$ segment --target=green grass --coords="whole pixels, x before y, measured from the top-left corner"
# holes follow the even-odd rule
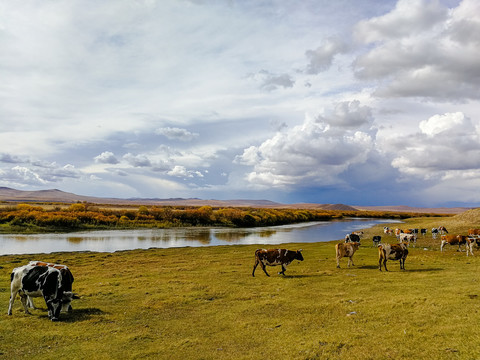
[[[281,245],[291,249],[303,248],[304,262],[296,261],[289,266],[285,278],[277,274],[279,267],[268,267],[270,278],[258,267],[255,278],[251,276],[256,245],[194,248],[137,250],[111,253],[61,253],[37,255],[0,256],[0,303],[4,304],[0,319],[0,359],[248,359],[480,359],[480,339],[477,334],[480,321],[480,252],[474,257],[469,257],[453,248],[441,253],[438,240],[434,243],[429,235],[412,248],[406,262],[406,271],[400,271],[398,262],[387,262],[390,273],[378,271],[378,255],[371,243],[371,234],[383,234],[383,225],[366,231],[362,246],[354,256],[355,267],[347,269],[347,259],[341,259],[341,269],[336,268],[334,242]],[[75,301],[73,314],[62,314],[60,322],[49,322],[43,300],[38,298],[35,302],[39,309],[26,316],[17,297],[12,316],[6,315],[9,295],[9,275],[12,269],[31,260],[53,261],[69,265],[75,277],[74,289],[82,298]],[[438,226],[439,219],[411,219],[403,228],[413,227],[433,221]]]

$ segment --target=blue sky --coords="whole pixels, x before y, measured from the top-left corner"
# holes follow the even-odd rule
[[[135,197],[226,199],[266,199],[283,202],[347,203],[352,205],[475,206],[480,204],[480,3],[475,0],[452,1],[402,0],[398,1],[260,0],[193,0],[69,1],[0,1],[0,185],[24,190],[59,189],[83,195],[126,198]]]

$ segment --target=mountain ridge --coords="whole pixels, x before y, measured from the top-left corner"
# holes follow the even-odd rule
[[[402,205],[398,206],[354,206],[343,204],[329,204],[307,203],[285,204],[263,199],[258,200],[246,199],[223,200],[190,198],[169,198],[165,199],[157,198],[109,198],[79,195],[63,191],[58,189],[38,190],[19,190],[6,187],[0,187],[0,201],[7,202],[59,202],[66,203],[87,202],[99,204],[126,205],[190,206],[235,207],[281,208],[302,209],[315,209],[349,211],[381,211],[404,212],[451,214],[458,214],[466,211],[472,209],[471,207],[437,208],[421,208]]]

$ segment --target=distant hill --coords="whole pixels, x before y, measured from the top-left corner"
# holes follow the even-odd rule
[[[455,207],[449,208],[445,207],[433,208],[424,208],[405,206],[397,206],[391,205],[393,206],[357,206],[357,210],[376,211],[385,211],[400,212],[423,213],[446,214],[459,214],[472,209],[471,207]]]
[[[267,200],[245,200],[241,199],[233,200],[207,200],[195,198],[170,198],[166,199],[154,198],[127,198],[129,199],[94,197],[78,195],[56,189],[33,191],[28,191],[18,190],[6,187],[0,187],[0,201],[9,202],[50,202],[67,203],[86,202],[98,204],[127,205],[190,206],[235,207],[278,208],[305,209],[318,209],[329,210],[352,211],[364,210],[369,211],[383,211],[402,212],[425,213],[450,214],[459,214],[471,209],[458,207],[454,208],[417,208],[406,206],[353,206],[342,204],[324,204],[308,203],[286,204],[279,203]]]
[[[25,191],[4,187],[0,187],[0,201],[15,202],[60,202],[64,203],[87,202],[99,204],[119,204],[132,205],[137,204],[141,205],[176,206],[204,206],[206,205],[214,207],[246,207],[269,208],[316,208],[320,209],[356,211],[356,208],[341,204],[283,204],[267,200],[245,200],[241,199],[233,200],[206,200],[195,198],[170,198],[166,199],[154,198],[129,198],[125,199],[117,198],[108,198],[84,196],[62,191],[57,189],[33,191]]]
[[[456,219],[463,222],[473,224],[477,224],[477,227],[480,223],[480,208],[475,208],[477,209],[473,209],[469,210],[457,215],[455,215],[455,219]]]

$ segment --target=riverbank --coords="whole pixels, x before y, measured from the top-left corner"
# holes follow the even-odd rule
[[[232,228],[270,226],[317,221],[327,221],[349,217],[404,219],[421,215],[417,213],[400,212],[343,210],[266,208],[214,208],[209,206],[195,207],[153,206],[149,207],[142,205],[137,206],[99,205],[78,203],[72,204],[33,204],[0,205],[0,233],[15,233],[22,234],[103,230],[139,229],[146,228],[211,227],[215,226]],[[422,214],[426,216],[441,216],[437,214]]]

